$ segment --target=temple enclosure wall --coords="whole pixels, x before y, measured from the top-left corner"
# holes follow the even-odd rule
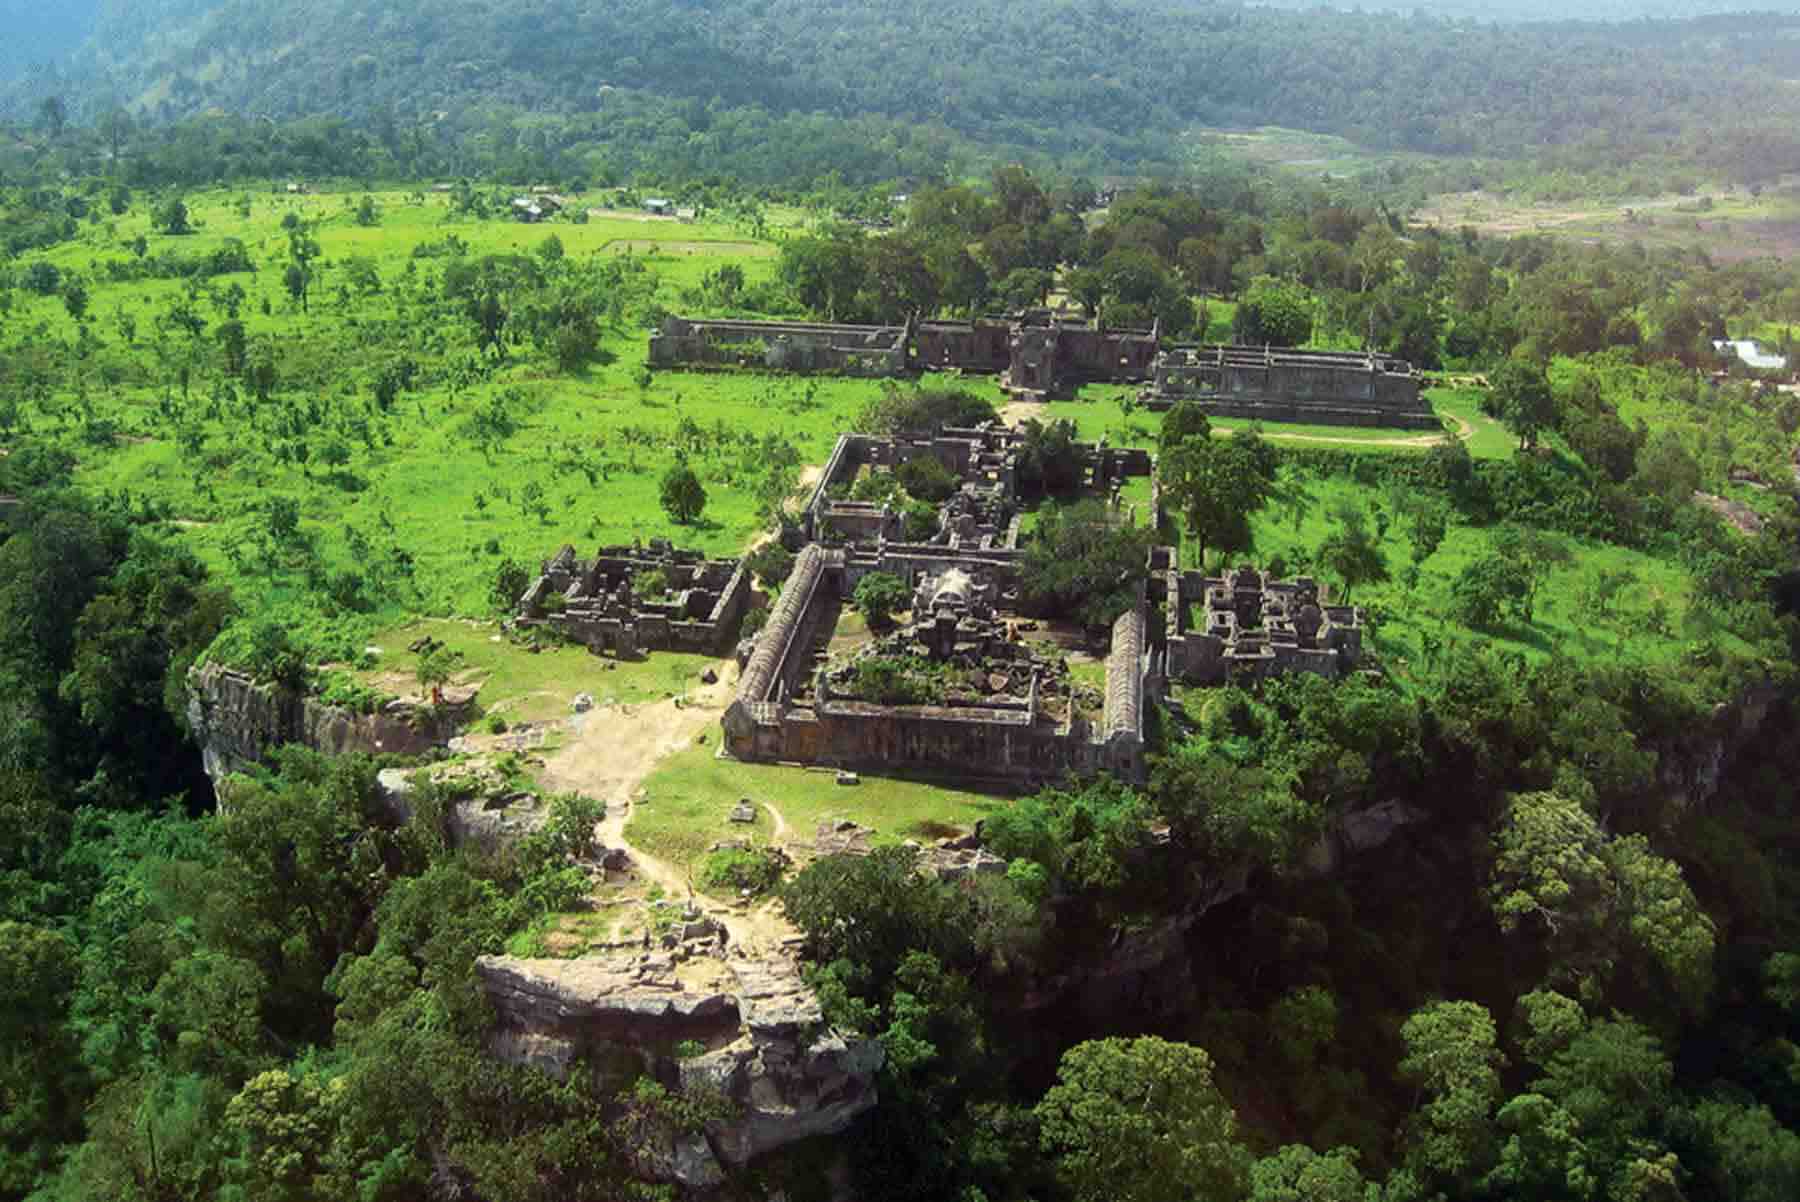
[[[741,674],[737,696],[722,718],[722,753],[742,760],[799,762],[849,768],[1008,779],[1026,783],[1105,771],[1139,783],[1145,778],[1143,704],[1153,661],[1142,604],[1119,619],[1107,668],[1104,711],[1097,721],[1076,714],[1072,707],[1059,717],[1040,706],[1036,677],[1023,697],[989,700],[979,705],[884,705],[837,693],[826,680],[820,647],[861,572],[890,570],[914,582],[952,573],[965,580],[974,572],[995,588],[1016,578],[1011,560],[992,560],[941,549],[931,559],[907,549],[890,562],[882,552],[851,552],[810,544],[803,551]],[[953,618],[936,627],[954,641],[958,628]]]
[[[649,362],[658,367],[752,367],[790,371],[897,377],[936,369],[999,375],[1001,386],[1014,398],[1040,400],[1069,393],[1086,382],[1148,382],[1139,399],[1154,412],[1188,400],[1212,414],[1265,421],[1436,430],[1443,426],[1421,393],[1419,377],[1408,362],[1388,355],[1222,345],[1161,347],[1160,329],[1109,328],[1039,310],[960,321],[917,321],[899,327],[669,318],[650,342]]]
[[[1140,393],[1140,400],[1150,411],[1165,410],[1185,400],[1210,414],[1267,421],[1438,430],[1443,426],[1420,391],[1420,380],[1406,361],[1380,355],[1222,346],[1172,348],[1156,355],[1151,386]]]
[[[1160,341],[1159,329],[1110,328],[1064,319],[1042,309],[962,321],[926,320],[891,326],[697,319],[671,315],[650,341],[648,360],[653,367],[725,368],[737,367],[864,376],[901,376],[934,369],[1000,375],[1002,386],[1018,398],[1043,399],[1089,381],[1143,381],[1149,379]]]

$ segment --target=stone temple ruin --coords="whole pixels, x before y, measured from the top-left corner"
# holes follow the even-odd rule
[[[1408,362],[1384,355],[1229,346],[1174,347],[1156,355],[1151,386],[1140,393],[1140,401],[1151,411],[1165,410],[1184,400],[1195,404],[1208,414],[1268,421],[1441,430],[1442,424],[1420,392],[1420,380]]]
[[[711,560],[656,539],[647,547],[603,547],[589,560],[564,546],[519,599],[517,623],[557,629],[594,650],[630,656],[657,649],[724,655],[735,645],[742,670],[734,699],[722,717],[722,755],[748,760],[1036,782],[1104,772],[1141,783],[1145,775],[1145,707],[1170,680],[1209,685],[1299,670],[1337,676],[1357,666],[1364,620],[1357,608],[1324,604],[1318,584],[1308,579],[1282,581],[1245,567],[1220,578],[1179,569],[1175,548],[1151,548],[1147,589],[1113,625],[1102,685],[1076,679],[1055,649],[1023,639],[1017,604],[1020,569],[1019,432],[992,425],[895,436],[842,435],[799,520],[804,545],[762,631],[752,640],[734,644],[751,595],[749,573],[739,561]],[[858,581],[873,572],[891,573],[914,591],[908,619],[882,636],[833,655],[831,641]],[[896,474],[922,456],[935,460],[957,484],[928,527],[857,485]],[[1117,499],[1125,480],[1151,474],[1154,462],[1144,450],[1078,443],[1084,492],[1110,499],[1115,521],[1147,521]]]
[[[1032,781],[1105,772],[1138,782],[1144,778],[1143,697],[1152,666],[1146,648],[1144,608],[1135,606],[1115,623],[1103,697],[1085,699],[1062,667],[1021,644],[996,609],[1002,575],[952,568],[919,581],[925,607],[913,621],[846,661],[832,661],[823,651],[856,577],[849,553],[814,543],[802,550],[782,597],[746,662],[736,697],[723,718],[725,753],[745,760],[776,760]],[[906,664],[912,675],[938,679],[935,690],[907,682],[913,693],[872,691],[859,679],[863,665]]]
[[[698,552],[676,550],[659,538],[648,547],[601,547],[592,559],[579,559],[572,545],[563,547],[522,595],[516,609],[519,625],[552,627],[595,651],[610,651],[627,660],[647,651],[663,650],[722,655],[730,651],[750,596],[750,575],[738,560],[707,560]],[[666,587],[651,595],[642,592],[645,580],[659,578]]]
[[[1015,432],[1002,429],[946,429],[932,436],[842,436],[802,517],[805,546],[766,626],[744,658],[737,696],[724,715],[723,753],[747,760],[776,760],[1034,781],[1106,771],[1134,781],[1144,778],[1143,701],[1153,666],[1148,649],[1146,607],[1140,604],[1115,622],[1104,690],[1088,690],[1071,680],[1063,661],[1042,655],[1017,638],[1016,591],[1020,559]],[[845,499],[846,488],[863,474],[892,470],[918,456],[934,456],[962,485],[940,508],[937,532],[922,541],[903,541],[897,514],[883,504]],[[891,573],[915,589],[911,622],[845,659],[825,653],[841,611],[861,577],[876,571]],[[1128,476],[1148,474],[1152,464],[1146,452],[1087,444],[1081,447],[1089,490],[1105,494]]]
[[[1002,388],[1015,399],[1040,400],[1069,395],[1085,382],[1148,383],[1139,398],[1149,410],[1162,410],[1188,399],[1212,414],[1270,421],[1437,430],[1442,429],[1409,362],[1388,355],[1231,346],[1161,345],[1160,329],[1110,328],[1037,309],[964,321],[924,320],[891,327],[670,317],[650,340],[649,363],[662,368],[747,368],[871,377],[903,377],[937,369],[996,375]]]
[[[1002,316],[985,316],[966,321],[924,320],[889,326],[695,319],[671,316],[649,342],[649,364],[666,368],[745,367],[869,377],[902,377],[929,370],[951,370],[998,375],[1003,388],[1015,398],[1039,400],[1070,393],[1083,381],[1148,381],[1160,341],[1159,329],[1113,329],[1061,318],[1043,308]]]
[[[1163,577],[1165,640],[1169,677],[1187,682],[1210,685],[1295,671],[1335,676],[1355,666],[1361,654],[1362,618],[1355,607],[1320,605],[1318,584],[1307,577],[1281,582],[1247,566],[1224,577],[1203,577],[1200,572],[1168,570]],[[1190,622],[1190,610],[1199,620]]]

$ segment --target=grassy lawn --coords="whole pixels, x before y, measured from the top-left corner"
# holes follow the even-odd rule
[[[1477,389],[1460,389],[1440,386],[1425,389],[1425,395],[1439,414],[1466,422],[1474,431],[1466,441],[1472,457],[1501,459],[1511,457],[1519,440],[1497,420],[1481,412],[1479,405],[1484,391]]]
[[[607,331],[599,359],[574,375],[555,372],[542,353],[517,345],[495,366],[480,365],[469,324],[430,307],[447,259],[414,256],[415,247],[457,237],[471,254],[530,254],[553,233],[569,259],[630,257],[649,268],[655,304],[683,308],[682,291],[722,264],[737,263],[753,285],[772,271],[776,247],[726,223],[633,220],[629,215],[535,225],[452,217],[447,196],[377,193],[379,225],[358,226],[351,215],[360,194],[293,196],[214,191],[186,196],[196,233],[177,238],[150,230],[147,202],[126,217],[93,225],[44,257],[88,282],[87,327],[99,340],[92,386],[76,404],[58,397],[27,417],[35,428],[65,430],[84,489],[144,499],[171,515],[164,534],[188,547],[233,590],[241,608],[314,633],[345,655],[413,616],[487,616],[494,572],[506,558],[533,566],[566,542],[581,546],[662,537],[718,555],[736,554],[759,529],[753,492],[768,466],[766,434],[788,443],[803,464],[823,462],[835,437],[881,389],[876,381],[674,372],[639,380],[649,332],[624,323]],[[271,347],[281,375],[269,404],[255,407],[241,383],[229,394],[181,391],[176,364],[196,364],[195,380],[210,380],[223,355],[216,331],[229,317],[219,296],[236,286],[250,347]],[[131,242],[142,235],[149,254],[195,258],[238,238],[257,270],[212,278],[193,292],[180,280],[109,281],[104,265],[135,260]],[[660,477],[676,459],[676,431],[699,431],[689,457],[709,495],[699,523],[679,528],[660,508]],[[321,253],[307,313],[284,290],[289,213],[312,222]],[[275,497],[297,502],[305,551],[276,564],[254,554]],[[319,612],[319,573],[358,572],[373,579],[389,561],[401,565],[347,612]],[[58,299],[21,292],[10,320],[42,325],[46,340],[74,340],[78,327]],[[371,394],[377,371],[401,354],[418,363],[418,383],[380,412]],[[496,440],[476,437],[475,414],[502,401],[513,432]],[[351,259],[374,265],[380,291],[349,287]],[[277,432],[272,411],[304,414],[303,433]],[[183,303],[201,322],[192,337],[168,322]],[[317,454],[328,443],[341,448],[343,462],[322,465]],[[113,433],[84,438],[83,423],[97,420]],[[456,377],[465,361],[480,368],[471,379]],[[311,453],[305,461],[289,453],[298,442]]]
[[[628,834],[633,843],[671,863],[694,865],[714,842],[739,837],[766,845],[774,828],[769,813],[760,808],[755,824],[732,824],[726,817],[739,798],[771,803],[784,815],[793,839],[810,843],[819,822],[848,819],[874,829],[876,844],[914,838],[924,841],[949,833],[948,827],[970,828],[976,820],[1009,803],[1004,797],[945,787],[939,783],[864,775],[860,786],[838,786],[833,771],[780,765],[753,764],[715,757],[713,746],[698,745],[669,756],[645,782],[645,799],[634,808]]]
[[[1074,399],[1049,401],[1032,407],[1029,415],[1045,420],[1073,420],[1081,439],[1125,446],[1155,448],[1163,415],[1145,410],[1136,403],[1137,386],[1094,384],[1083,387]],[[1420,452],[1421,431],[1395,428],[1359,427],[1273,422],[1260,424],[1264,435],[1282,445],[1312,445],[1349,450]],[[1479,413],[1477,391],[1434,388],[1425,393],[1441,414],[1454,414],[1469,422],[1476,430],[1470,441],[1471,453],[1478,457],[1504,457],[1516,442],[1499,424]],[[1218,437],[1255,425],[1248,419],[1216,417],[1208,419]]]
[[[496,623],[420,618],[378,633],[369,643],[379,651],[373,666],[354,673],[361,682],[396,692],[417,691],[414,675],[418,658],[406,648],[424,635],[443,643],[458,660],[457,683],[481,685],[479,700],[486,713],[502,715],[508,722],[537,721],[566,716],[575,694],[588,692],[599,705],[628,704],[662,699],[696,685],[699,674],[716,661],[707,656],[660,651],[634,662],[596,656],[579,646],[554,646],[535,653],[500,637]]]

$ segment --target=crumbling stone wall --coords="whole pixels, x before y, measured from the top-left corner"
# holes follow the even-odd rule
[[[852,545],[898,540],[902,532],[902,516],[881,504],[851,500],[843,495],[863,469],[892,469],[921,456],[932,456],[963,483],[963,491],[987,502],[1011,505],[1017,498],[1017,449],[1023,437],[1018,431],[998,426],[975,428],[946,427],[936,433],[889,436],[849,433],[839,438],[805,510],[802,527],[809,539]],[[1151,475],[1154,461],[1144,448],[1113,447],[1100,443],[1078,444],[1093,491],[1104,495],[1130,477]],[[945,540],[976,543],[985,548],[1017,546],[1016,531],[1008,534],[995,530],[986,531],[987,538]]]
[[[808,545],[740,676],[738,694],[722,718],[722,753],[744,760],[816,763],[840,767],[931,772],[1031,782],[1108,771],[1134,781],[1144,780],[1143,713],[1146,674],[1150,671],[1146,619],[1141,605],[1114,626],[1118,645],[1109,661],[1104,716],[1096,723],[1078,713],[1071,697],[1061,717],[1040,707],[1036,675],[1024,693],[983,699],[982,704],[887,705],[835,693],[812,654],[858,574],[884,563],[885,550],[857,555]],[[999,561],[993,574],[952,548],[933,548],[931,575],[954,582],[932,591],[949,609],[924,621],[960,648],[957,639],[971,637],[958,623],[971,599],[987,605],[1017,574],[1010,560]],[[975,639],[1005,639],[1005,632],[990,618],[971,626]],[[915,585],[927,572],[906,566],[909,555],[895,566]]]
[[[910,331],[907,327],[817,324],[811,323],[696,320],[671,316],[650,340],[648,362],[657,367],[752,367],[801,373],[823,373],[869,377],[896,377],[912,372],[909,350]]]
[[[656,367],[743,367],[867,376],[897,376],[935,369],[1000,375],[1002,386],[1017,397],[1042,399],[1086,381],[1141,381],[1149,378],[1161,330],[1115,329],[1060,318],[1041,308],[1005,316],[986,316],[964,322],[935,320],[891,326],[695,319],[671,316],[650,340],[649,362]]]
[[[1435,430],[1443,426],[1420,392],[1420,381],[1409,363],[1389,356],[1244,347],[1174,347],[1155,356],[1152,384],[1139,397],[1150,410],[1164,410],[1184,400],[1195,404],[1210,414],[1272,421]]]

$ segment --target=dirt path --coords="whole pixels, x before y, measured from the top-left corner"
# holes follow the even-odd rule
[[[769,813],[773,821],[773,826],[770,838],[771,845],[779,848],[783,846],[790,828],[785,818],[777,807],[772,803],[765,801],[761,803]]]
[[[732,660],[714,664],[719,682],[689,691],[679,707],[674,699],[631,707],[609,707],[591,711],[560,749],[547,756],[538,780],[549,791],[576,791],[606,803],[606,814],[595,830],[602,846],[624,850],[643,879],[658,886],[671,900],[686,901],[695,891],[686,871],[632,844],[627,833],[639,787],[664,758],[689,746],[700,733],[715,728],[734,691],[737,671]],[[700,908],[726,925],[732,945],[748,952],[773,950],[794,933],[778,908],[767,904],[748,912],[738,912],[718,904],[702,904]]]

